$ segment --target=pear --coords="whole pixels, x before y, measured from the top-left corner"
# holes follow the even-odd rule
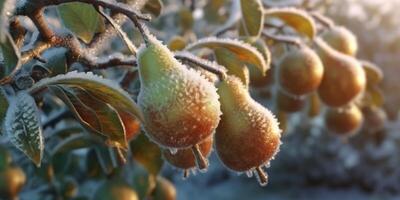
[[[154,193],[154,200],[176,200],[176,190],[173,184],[168,180],[162,177],[157,177],[157,182],[156,187]]]
[[[166,161],[173,166],[184,170],[184,176],[186,179],[189,175],[190,169],[192,169],[196,167],[196,159],[194,155],[193,154],[191,149],[180,149],[176,151],[178,152],[171,153],[171,151],[167,150],[163,150],[163,156]],[[200,151],[201,153],[205,158],[208,157],[211,152],[212,148],[213,141],[213,137],[209,137],[200,144],[199,145]]]
[[[353,56],[357,53],[358,47],[357,39],[353,33],[346,28],[341,26],[334,26],[321,34],[322,39],[331,46],[331,47],[340,52],[347,55]]]
[[[363,121],[363,115],[359,108],[355,105],[351,105],[347,108],[341,109],[328,108],[328,109],[325,114],[325,124],[328,129],[341,136],[348,136],[352,135],[358,131]]]
[[[325,68],[324,71],[323,79],[318,89],[318,94],[322,102],[331,107],[340,107],[350,103],[358,96],[362,93],[365,88],[366,84],[366,78],[365,73],[361,65],[357,60],[350,56],[341,53],[333,49],[322,40],[318,37],[315,41],[317,49],[318,54],[322,61]]]
[[[299,48],[297,48],[286,53],[280,62],[278,72],[279,83],[282,88],[289,93],[295,95],[304,95],[316,90],[322,81],[324,68],[322,62],[318,56],[314,51],[304,45]]]
[[[268,165],[271,159],[273,159],[279,148],[281,132],[279,128],[279,124],[274,115],[267,109],[252,99],[246,88],[238,78],[229,75],[226,79],[218,84],[218,93],[220,96],[222,115],[220,123],[215,134],[215,146],[217,154],[226,167],[237,172],[245,172],[252,173],[254,170],[257,174],[261,185],[267,184],[267,177],[262,168],[263,166]]]
[[[154,37],[149,36],[147,46],[140,49],[138,53],[138,58],[139,74],[141,85],[140,91],[138,97],[138,103],[144,115],[144,130],[151,140],[164,148],[177,149],[193,148],[194,152],[198,151],[198,144],[213,134],[220,120],[221,113],[219,99],[216,89],[213,84],[208,81],[196,71],[188,68],[175,59],[170,50]]]
[[[135,190],[128,185],[128,184],[121,180],[109,180],[104,183],[98,187],[92,199],[95,200],[109,200],[113,199],[118,200],[139,200],[139,198]]]
[[[26,176],[24,172],[20,167],[16,166],[10,166],[3,169],[0,172],[0,198],[9,199],[17,199],[18,194],[22,189],[26,182]]]

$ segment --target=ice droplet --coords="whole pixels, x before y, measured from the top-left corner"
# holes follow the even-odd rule
[[[175,155],[177,153],[178,149],[176,148],[169,148],[170,153],[173,155]]]
[[[246,174],[248,178],[251,178],[253,176],[253,172],[251,170],[247,170],[249,171],[246,171]]]

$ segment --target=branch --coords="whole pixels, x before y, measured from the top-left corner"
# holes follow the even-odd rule
[[[299,39],[292,37],[277,35],[272,34],[265,30],[261,32],[263,36],[269,38],[267,39],[271,39],[275,41],[282,42],[294,45],[298,47],[299,47],[303,44],[302,43]]]
[[[226,72],[222,69],[225,69],[221,66],[215,63],[213,63],[209,61],[198,57],[188,52],[178,52],[175,54],[175,58],[182,61],[183,62],[188,62],[196,65],[200,67],[217,75],[218,75],[219,79],[221,80],[225,80],[227,76]]]

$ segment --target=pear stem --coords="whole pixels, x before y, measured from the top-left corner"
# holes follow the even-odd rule
[[[197,166],[200,170],[202,169],[206,169],[208,166],[208,160],[203,156],[201,152],[198,144],[197,144],[193,146],[192,145],[192,150],[193,154],[195,157]]]
[[[334,22],[332,20],[327,17],[316,12],[311,12],[310,15],[324,26],[328,28],[332,28],[334,26]]]
[[[294,45],[298,47],[300,47],[302,46],[302,42],[297,38],[289,36],[276,35],[272,34],[265,30],[263,32],[262,30],[262,35],[267,38],[275,41],[282,42]]]
[[[267,176],[261,167],[259,166],[260,167],[256,167],[256,171],[261,185],[266,185],[268,182],[268,178]]]

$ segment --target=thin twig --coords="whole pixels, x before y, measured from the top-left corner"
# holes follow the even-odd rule
[[[271,39],[275,41],[282,42],[294,45],[298,47],[300,47],[302,44],[300,40],[296,38],[288,36],[276,35],[273,34],[268,32],[268,31],[265,30],[261,32],[263,36],[269,38],[267,39]]]

